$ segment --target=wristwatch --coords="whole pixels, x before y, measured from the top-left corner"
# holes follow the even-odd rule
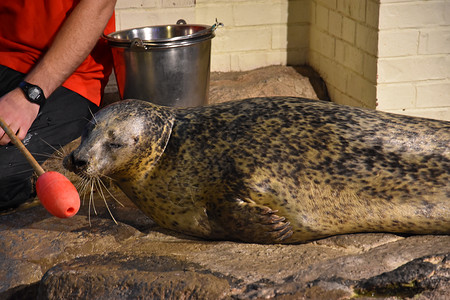
[[[31,84],[25,81],[22,81],[19,85],[19,86],[22,90],[25,96],[30,102],[35,103],[41,106],[45,103],[46,99],[44,94],[42,90],[39,86]]]

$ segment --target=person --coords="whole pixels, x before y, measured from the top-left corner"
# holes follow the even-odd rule
[[[112,70],[112,56],[106,41],[101,38],[102,33],[107,34],[115,31],[114,11],[116,0],[1,0],[0,5],[0,116],[41,164],[57,149],[80,136],[85,125],[99,108],[104,88]],[[33,169],[0,127],[0,210],[14,208],[34,197],[33,176]]]

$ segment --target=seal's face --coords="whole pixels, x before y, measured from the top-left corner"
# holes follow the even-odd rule
[[[122,114],[118,114],[117,107],[109,107],[95,115],[93,120],[85,128],[80,146],[64,159],[64,166],[68,169],[79,174],[84,174],[89,176],[108,175],[120,172],[123,167],[128,164],[133,155],[133,149],[137,148],[140,141],[144,125],[140,118],[134,117],[133,123]]]
[[[135,100],[130,100],[117,103],[101,109],[86,127],[83,133],[80,146],[65,158],[63,163],[66,169],[88,177],[106,176],[114,178],[124,176],[129,172],[135,171],[143,161],[153,162],[159,158],[163,151],[170,134],[171,122],[161,122],[161,119],[170,118],[170,114],[148,103]],[[159,124],[167,124],[165,127]]]

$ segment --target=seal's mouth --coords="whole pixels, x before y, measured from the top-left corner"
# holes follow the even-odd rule
[[[63,160],[63,166],[68,170],[78,175],[85,173],[85,172],[87,165],[87,161],[76,159],[74,155],[74,152],[71,152],[70,154],[66,156]]]

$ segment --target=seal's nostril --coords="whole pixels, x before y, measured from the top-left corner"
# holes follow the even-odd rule
[[[84,167],[87,163],[87,161],[81,160],[74,160],[73,163],[75,167],[79,168]]]
[[[70,154],[65,157],[64,157],[63,161],[63,165],[67,170],[71,170],[72,163],[73,159],[73,156],[71,152]]]
[[[87,166],[87,162],[86,160],[76,159],[74,156],[73,152],[64,158],[63,162],[63,166],[67,169],[71,171],[75,171],[75,170],[83,168],[86,164]]]

